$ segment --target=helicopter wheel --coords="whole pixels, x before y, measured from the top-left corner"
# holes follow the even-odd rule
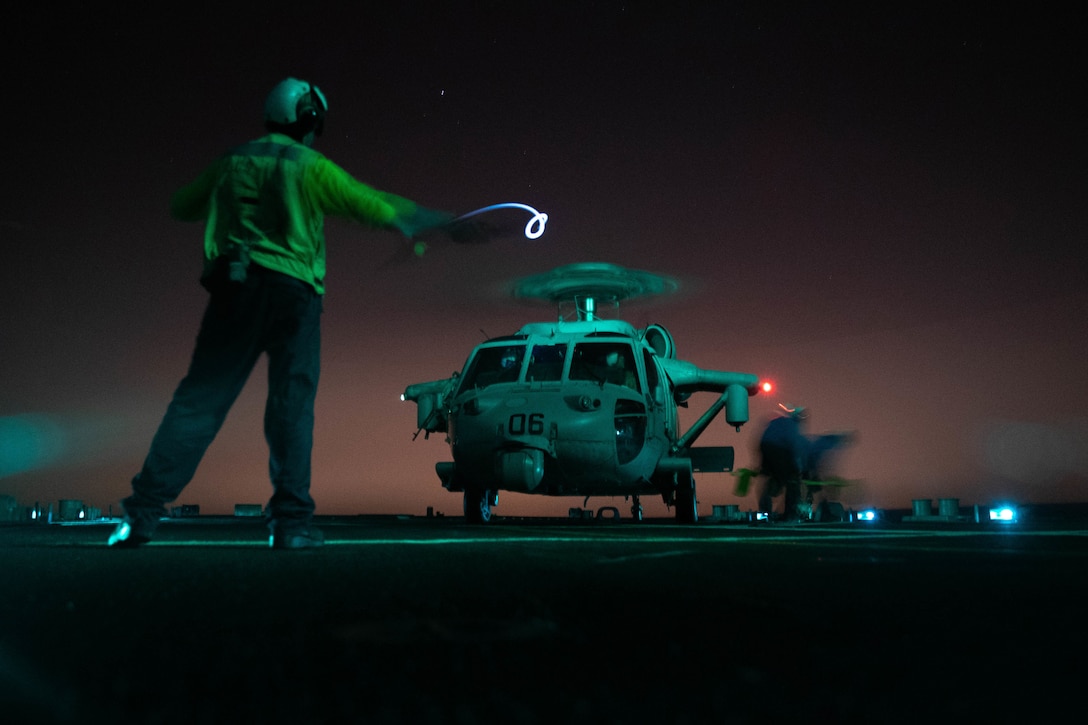
[[[678,486],[675,499],[676,511],[676,518],[678,523],[696,523],[698,519],[697,504],[694,478],[689,476],[686,480],[681,480]]]
[[[639,522],[643,521],[643,507],[642,507],[638,496],[633,496],[633,501],[631,511],[634,520]]]
[[[464,514],[467,522],[474,524],[488,523],[491,519],[491,503],[492,497],[489,491],[476,488],[466,488],[464,494]]]

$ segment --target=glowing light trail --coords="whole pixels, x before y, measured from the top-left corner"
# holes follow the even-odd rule
[[[525,226],[524,235],[529,239],[536,239],[543,235],[548,219],[548,215],[526,204],[514,202],[507,202],[490,205],[467,213],[455,219],[453,223],[467,219],[486,212],[504,208],[513,208],[524,209],[533,215]]]

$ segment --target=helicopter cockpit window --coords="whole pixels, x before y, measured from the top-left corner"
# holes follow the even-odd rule
[[[531,353],[526,378],[526,382],[541,382],[560,381],[562,374],[568,345],[562,344],[560,345],[533,345]]]
[[[639,391],[638,377],[632,349],[629,344],[613,342],[605,343],[594,342],[575,345],[569,380],[588,380],[600,383],[610,383],[625,386]]]
[[[461,384],[461,389],[466,390],[473,387],[480,389],[499,383],[516,382],[519,377],[525,350],[525,345],[510,345],[506,346],[481,348],[477,353]]]

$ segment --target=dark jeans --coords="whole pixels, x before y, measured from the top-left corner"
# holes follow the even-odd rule
[[[270,452],[270,471],[273,493],[267,508],[271,526],[278,530],[309,526],[315,506],[310,494],[314,406],[320,369],[320,319],[323,299],[309,285],[293,278],[251,264],[245,283],[229,283],[224,273],[213,274],[205,284],[211,292],[187,375],[180,383],[153,440],[142,470],[132,481],[133,494],[122,501],[126,514],[147,532],[153,531],[160,517],[165,514],[165,504],[176,500],[191,478],[262,353],[268,353],[268,393],[263,424]]]
[[[798,455],[793,451],[780,446],[764,444],[761,447],[761,473],[767,477],[758,503],[760,512],[771,513],[774,499],[784,491],[785,495],[784,516],[789,519],[797,517],[801,494],[801,473],[798,463]]]

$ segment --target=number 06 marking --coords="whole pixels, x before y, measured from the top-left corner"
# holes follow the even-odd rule
[[[544,432],[544,415],[541,413],[533,413],[528,415],[521,413],[511,415],[508,421],[508,430],[510,434],[515,436],[532,435],[542,435]]]

